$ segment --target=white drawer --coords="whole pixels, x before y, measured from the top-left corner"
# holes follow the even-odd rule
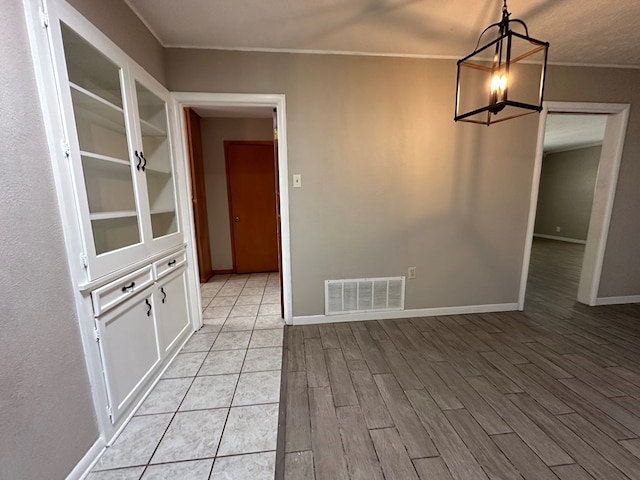
[[[153,284],[154,280],[152,266],[150,265],[118,279],[91,292],[95,316],[98,316],[109,310],[148,286]]]
[[[157,280],[172,272],[176,270],[181,266],[186,264],[186,252],[183,250],[170,255],[165,257],[153,263],[153,267],[155,275],[155,279]]]

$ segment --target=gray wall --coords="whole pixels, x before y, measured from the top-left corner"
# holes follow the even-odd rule
[[[561,152],[547,154],[543,159],[534,231],[537,234],[554,236],[577,240],[586,241],[601,150],[601,145],[588,148],[584,148]],[[560,232],[556,231],[556,226],[560,227]]]
[[[98,437],[98,432],[80,337],[50,162],[21,3],[13,0],[0,0],[0,10],[7,19],[0,30],[0,71],[0,142],[3,154],[2,168],[0,248],[2,252],[2,267],[0,271],[0,424],[0,479],[64,479]]]
[[[224,140],[272,140],[273,134],[272,119],[246,118],[205,118],[201,118],[201,126],[205,176],[205,185],[207,196],[207,208],[213,270],[229,270],[233,268],[226,172],[225,166],[224,145]]]
[[[486,128],[465,124],[455,125],[452,119],[455,89],[455,61],[314,55],[277,54],[169,49],[166,56],[168,85],[171,90],[220,92],[283,93],[287,95],[289,173],[303,174],[303,188],[290,190],[291,237],[294,315],[323,314],[323,283],[324,279],[404,275],[408,266],[417,266],[417,279],[407,282],[406,308],[438,307],[516,302],[524,244],[538,118],[532,116]]]
[[[516,302],[525,241],[538,118],[534,115],[486,128],[452,122],[455,87],[455,61],[432,60],[167,49],[165,58],[168,88],[180,91],[266,93],[286,93],[290,172],[303,174],[303,189],[290,190],[291,237],[294,316],[323,313],[323,280],[334,278],[400,275],[410,266],[417,266],[417,279],[408,282],[406,308],[509,303]],[[600,296],[640,294],[640,256],[631,256],[640,231],[640,217],[632,213],[640,207],[640,195],[632,180],[640,177],[640,163],[632,161],[640,154],[639,117],[633,108],[624,156],[600,290]],[[640,72],[635,70],[564,67],[550,67],[548,73],[547,100],[640,103]]]

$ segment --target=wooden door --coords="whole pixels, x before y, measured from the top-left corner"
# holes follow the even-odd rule
[[[233,253],[234,269],[238,273],[278,271],[277,213],[275,184],[276,179],[273,142],[255,142],[225,141],[225,152]]]
[[[191,180],[192,205],[194,216],[194,222],[200,281],[203,283],[209,280],[213,274],[208,223],[206,194],[200,118],[191,108],[185,108],[186,132],[190,166]]]

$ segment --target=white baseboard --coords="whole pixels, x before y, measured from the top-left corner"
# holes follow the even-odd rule
[[[542,234],[534,234],[533,237],[548,239],[560,241],[571,243],[586,245],[586,240],[575,239],[564,237],[555,236]]]
[[[387,311],[334,315],[293,316],[293,325],[301,325],[344,322],[359,321],[393,319],[432,316],[452,315],[482,313],[510,311],[514,311],[518,309],[518,303],[509,303],[505,304],[496,304],[430,308],[393,311]]]
[[[68,480],[82,480],[88,475],[106,448],[106,444],[103,438],[101,436],[92,446],[65,479]]]
[[[604,305],[629,304],[627,303],[640,303],[640,295],[635,295],[633,296],[606,297],[600,297],[596,299],[595,305],[601,306]]]

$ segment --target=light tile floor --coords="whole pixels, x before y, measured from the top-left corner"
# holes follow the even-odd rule
[[[201,287],[204,326],[187,342],[120,436],[102,457],[87,480],[248,480],[270,480],[274,479],[275,467],[282,356],[283,321],[280,314],[280,294],[278,273],[217,276]]]

